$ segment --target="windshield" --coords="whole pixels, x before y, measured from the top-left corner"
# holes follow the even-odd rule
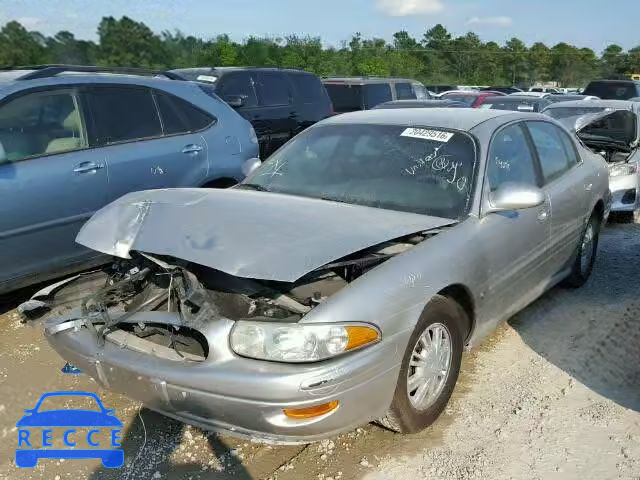
[[[636,84],[633,82],[612,82],[591,82],[582,94],[587,95],[591,95],[596,96],[602,99],[611,99],[626,100],[638,96],[636,89]]]
[[[413,128],[401,126],[351,124],[315,127],[294,138],[289,144],[274,154],[239,187],[342,202],[373,207],[417,213],[456,219],[461,218],[467,211],[475,171],[476,155],[474,143],[468,134],[436,128]]]

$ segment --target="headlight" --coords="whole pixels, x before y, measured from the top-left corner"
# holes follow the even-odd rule
[[[381,336],[378,329],[367,325],[321,324],[287,324],[270,322],[237,321],[230,334],[230,344],[233,351],[239,355],[264,360],[295,363],[320,361],[379,341]]]
[[[621,176],[626,175],[630,175],[636,173],[637,169],[636,165],[630,164],[618,164],[609,166],[609,172],[611,177]]]

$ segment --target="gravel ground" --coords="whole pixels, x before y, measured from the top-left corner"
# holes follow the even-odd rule
[[[482,346],[464,358],[463,372],[447,412],[430,429],[417,435],[399,436],[370,424],[348,434],[304,447],[270,447],[215,435],[166,419],[115,393],[103,391],[87,377],[61,375],[62,362],[43,340],[40,330],[22,325],[11,305],[0,306],[0,479],[62,479],[71,478],[112,479],[301,479],[335,480],[356,478],[369,480],[390,479],[578,479],[583,480],[640,479],[640,225],[615,225],[604,230],[598,260],[591,281],[580,290],[555,289],[504,325]],[[42,460],[35,469],[18,469],[13,463],[16,433],[15,424],[25,408],[31,407],[43,392],[55,390],[95,390],[108,408],[113,408],[124,423],[125,466],[117,470],[103,469],[98,461]],[[74,302],[74,291],[67,300]]]

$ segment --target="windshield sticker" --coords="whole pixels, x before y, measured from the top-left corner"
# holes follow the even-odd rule
[[[198,75],[196,79],[197,81],[201,81],[214,83],[217,81],[217,77],[216,76],[204,75]]]
[[[418,138],[428,140],[430,140],[447,143],[454,135],[455,133],[436,130],[425,129],[421,128],[406,128],[400,135],[404,137]]]

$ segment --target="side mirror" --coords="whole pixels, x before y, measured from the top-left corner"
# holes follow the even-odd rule
[[[228,105],[235,109],[243,107],[245,103],[245,98],[241,95],[227,95],[223,97],[223,99]]]
[[[506,182],[499,187],[496,191],[492,192],[489,197],[489,206],[488,213],[517,210],[532,208],[542,205],[545,201],[545,194],[540,188],[526,184],[510,182]]]
[[[242,166],[242,171],[246,178],[247,177],[257,169],[261,164],[261,160],[257,158],[251,158],[244,162]]]

